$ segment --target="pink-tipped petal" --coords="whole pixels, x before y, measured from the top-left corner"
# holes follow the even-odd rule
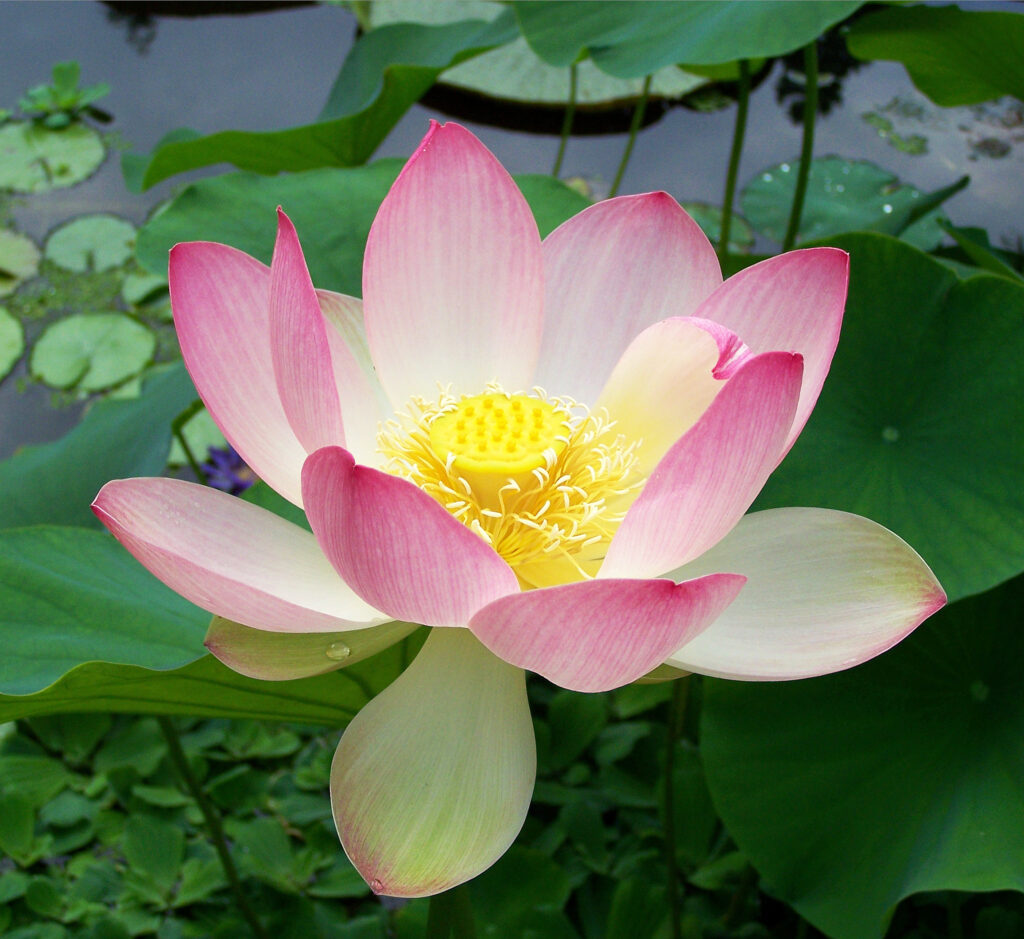
[[[545,313],[543,342],[535,382],[552,394],[565,394],[589,404],[594,403],[613,367],[634,337],[648,326],[672,316],[690,316],[723,280],[716,254],[700,228],[672,197],[662,191],[640,195],[624,196],[597,203],[562,224],[544,240]]]
[[[307,454],[288,422],[275,379],[270,341],[269,307],[270,269],[245,253],[221,244],[196,242],[175,245],[170,254],[169,285],[174,321],[185,364],[208,411],[229,442],[259,477],[296,505],[301,505],[300,469]]]
[[[597,406],[605,408],[626,440],[643,441],[637,452],[639,472],[648,475],[672,445],[696,423],[750,352],[734,333],[710,321],[691,318],[670,318],[648,327],[634,339],[617,363],[597,402]]]
[[[405,480],[355,463],[350,453],[339,447],[322,449],[309,457],[303,471],[303,492],[311,526],[324,552],[344,579],[363,598],[392,617],[433,626],[464,626],[476,610],[497,598],[520,590],[512,569],[487,543],[458,521],[429,496]]]
[[[215,614],[258,628],[284,632],[324,632],[363,628],[391,619],[366,604],[338,577],[311,534],[268,511],[208,487],[168,478],[137,478],[107,482],[93,502],[93,512],[134,557],[163,582],[195,604]]]
[[[308,452],[324,446],[346,444],[326,324],[307,268],[295,228],[285,213],[278,208],[278,230],[271,268],[269,297],[270,313],[270,336],[274,375],[285,412],[297,438]]]
[[[469,622],[470,630],[495,654],[514,665],[534,671],[561,687],[584,692],[606,691],[636,680],[662,663],[670,653],[709,626],[735,598],[745,582],[742,576],[722,573],[678,584],[668,580],[592,580],[526,592],[497,600],[477,612]]]
[[[379,210],[368,237],[363,272],[363,292],[368,340],[380,379],[396,409],[404,407],[413,395],[436,399],[440,385],[451,385],[455,393],[480,393],[490,381],[516,392],[530,385],[538,351],[542,323],[543,277],[539,234],[530,209],[509,175],[478,139],[458,124],[434,125],[406,165]]]
[[[756,353],[778,350],[798,353],[804,357],[804,381],[797,412],[781,458],[796,439],[813,409],[829,369],[839,337],[849,278],[849,258],[846,252],[833,248],[823,247],[794,251],[768,259],[741,271],[729,279],[700,306],[695,315],[715,321],[734,331]]]
[[[348,857],[374,891],[387,896],[418,897],[439,893],[472,878],[488,868],[508,849],[524,822],[532,793],[536,768],[534,737],[523,672],[493,656],[467,630],[433,630],[411,666],[358,713],[342,736],[331,770],[331,799],[337,828]]]
[[[262,680],[280,681],[314,676],[355,664],[391,646],[415,630],[416,625],[397,621],[386,622],[372,627],[341,632],[285,633],[252,628],[216,615],[209,627],[204,644],[213,656],[233,670],[245,676]]]
[[[363,319],[362,300],[325,290],[317,290],[317,296],[322,314],[328,325],[327,338],[344,426],[346,447],[360,464],[372,465],[380,459],[377,450],[377,434],[379,425],[389,417],[391,412],[387,399],[376,377],[366,340]]]
[[[809,508],[785,508],[748,514],[716,547],[670,576],[687,578],[722,569],[741,571],[749,578],[746,586],[737,599],[710,628],[669,656],[667,664],[699,673],[744,680],[785,680],[827,674],[859,664],[890,648],[946,603],[945,594],[925,562],[898,536],[868,519],[837,511]]]
[[[778,351],[751,357],[741,364],[701,418],[662,458],[628,511],[612,541],[598,576],[611,578],[659,576],[702,554],[722,538],[741,518],[777,464],[795,413],[802,373],[800,356]]]

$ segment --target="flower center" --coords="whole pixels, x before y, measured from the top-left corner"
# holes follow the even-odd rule
[[[489,544],[513,567],[524,587],[543,586],[591,577],[596,573],[613,533],[643,481],[635,467],[638,441],[626,441],[605,413],[592,413],[570,399],[550,398],[538,388],[529,394],[508,394],[495,384],[479,395],[458,397],[443,392],[436,402],[413,398],[406,413],[385,425],[377,436],[385,470],[416,484]]]
[[[439,414],[429,425],[429,440],[434,453],[452,469],[474,483],[475,488],[495,491],[510,479],[520,480],[531,472],[557,459],[569,442],[571,415],[567,410],[553,402],[520,394],[512,395],[489,392],[485,394],[462,398],[450,409]]]

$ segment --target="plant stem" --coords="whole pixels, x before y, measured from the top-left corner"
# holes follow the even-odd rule
[[[803,136],[800,163],[789,221],[783,244],[783,252],[792,250],[798,234],[813,152],[815,123],[818,103],[818,59],[816,41],[812,40],[804,49],[804,54],[806,85],[803,121]]]
[[[168,746],[171,759],[197,804],[206,822],[210,837],[239,911],[257,939],[268,939],[267,934],[247,901],[235,866],[230,854],[219,814],[207,796],[193,772],[182,747],[179,734],[173,720],[166,716],[158,716],[157,720]]]
[[[643,117],[649,95],[652,77],[649,75],[645,78],[640,98],[635,108],[629,131],[629,135],[625,149],[609,193],[609,199],[617,194],[632,152]]]
[[[425,939],[476,939],[476,932],[469,895],[465,885],[460,885],[445,892],[430,897]]]
[[[672,939],[682,939],[680,879],[676,855],[674,772],[676,746],[682,734],[686,713],[689,685],[687,676],[674,681],[667,720],[664,803],[665,809],[665,853]]]
[[[576,106],[577,90],[577,63],[574,62],[570,67],[569,74],[569,96],[561,130],[560,142],[552,174],[557,179],[561,170],[568,139],[571,132]]]
[[[196,400],[173,419],[171,424],[172,434],[178,441],[185,455],[186,459],[198,482],[206,483],[207,477],[195,457],[183,433],[183,428],[195,414],[204,408],[202,400]]]
[[[739,62],[739,80],[736,117],[728,167],[725,193],[723,202],[720,232],[719,254],[724,257],[728,252],[736,185],[741,154],[745,136],[750,90],[750,69],[748,60],[742,58]]]

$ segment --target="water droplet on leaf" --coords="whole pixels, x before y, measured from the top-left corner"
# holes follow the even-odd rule
[[[326,656],[330,659],[337,661],[341,661],[347,658],[351,655],[351,650],[348,646],[341,642],[333,642],[326,648]]]

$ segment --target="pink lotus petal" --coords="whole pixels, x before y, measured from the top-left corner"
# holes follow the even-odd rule
[[[278,208],[278,231],[271,268],[269,299],[270,311],[270,336],[274,373],[284,410],[297,438],[308,452],[324,446],[345,444],[341,410],[334,376],[326,322],[308,272],[295,229],[287,215]]]
[[[622,353],[637,334],[650,325],[670,317],[691,315],[722,281],[717,256],[703,232],[671,196],[663,192],[614,198],[595,204],[562,224],[544,240],[545,314],[543,342],[535,382],[551,393],[568,395],[592,405]]]
[[[530,209],[509,175],[478,139],[458,124],[434,125],[395,182],[369,232],[363,271],[363,292],[368,340],[380,379],[396,409],[403,408],[414,394],[436,400],[439,385],[451,384],[455,393],[477,393],[494,380],[513,392],[530,386],[540,341],[543,281],[539,234]]]
[[[796,415],[780,459],[792,445],[811,413],[829,369],[839,336],[847,291],[849,260],[847,253],[838,249],[822,247],[794,251],[768,259],[741,271],[729,279],[700,306],[695,315],[715,321],[736,332],[754,353],[778,350],[798,353],[804,357],[804,383]]]
[[[355,463],[350,453],[338,446],[321,449],[309,457],[303,471],[303,490],[310,524],[323,550],[345,580],[359,595],[394,618],[434,626],[464,626],[475,611],[496,598],[520,590],[512,568],[481,538],[459,522],[432,498],[407,481]]]
[[[342,736],[331,770],[331,796],[336,824],[348,858],[377,894],[415,898],[438,893],[472,878],[493,864],[509,847],[525,820],[534,784],[536,760],[533,730],[523,672],[493,656],[467,630],[433,630],[411,666],[358,713]]]
[[[196,242],[176,245],[170,253],[169,285],[175,325],[185,364],[208,411],[229,442],[259,477],[296,505],[301,505],[300,473],[306,453],[287,420],[275,380],[270,343],[269,308],[270,269],[242,252],[221,244]]]
[[[708,320],[678,317],[665,320],[648,327],[632,341],[616,365],[597,402],[597,407],[604,407],[626,440],[642,440],[638,453],[638,469],[645,475],[649,474],[672,445],[697,422],[724,386],[726,379],[738,369],[749,353],[736,334]]]
[[[209,612],[260,629],[288,632],[325,632],[364,628],[391,619],[366,604],[338,577],[311,534],[265,510],[211,488],[168,478],[114,480],[106,484],[93,502],[93,512],[135,558],[172,589]]]
[[[945,595],[926,563],[898,536],[868,519],[837,511],[809,508],[785,508],[748,514],[717,546],[670,576],[688,578],[723,569],[741,571],[749,581],[735,602],[706,631],[668,657],[668,665],[719,677],[749,680],[787,680],[826,674],[859,664],[890,648],[946,603]]]
[[[638,679],[664,661],[670,653],[703,631],[739,594],[745,578],[731,574],[716,574],[677,585],[668,580],[591,580],[506,596],[489,604],[474,615],[468,625],[477,638],[503,660],[538,673],[563,688],[587,692],[607,691]]]
[[[392,415],[384,392],[376,377],[367,345],[363,323],[362,300],[325,290],[316,290],[322,314],[328,325],[326,332],[334,377],[343,418],[346,446],[360,464],[372,465],[380,459],[377,450],[378,425]]]
[[[761,354],[743,362],[696,425],[669,449],[628,511],[612,541],[598,576],[605,578],[658,576],[695,558],[721,539],[744,514],[776,465],[793,419],[800,391],[802,365],[799,355],[778,352]]]

